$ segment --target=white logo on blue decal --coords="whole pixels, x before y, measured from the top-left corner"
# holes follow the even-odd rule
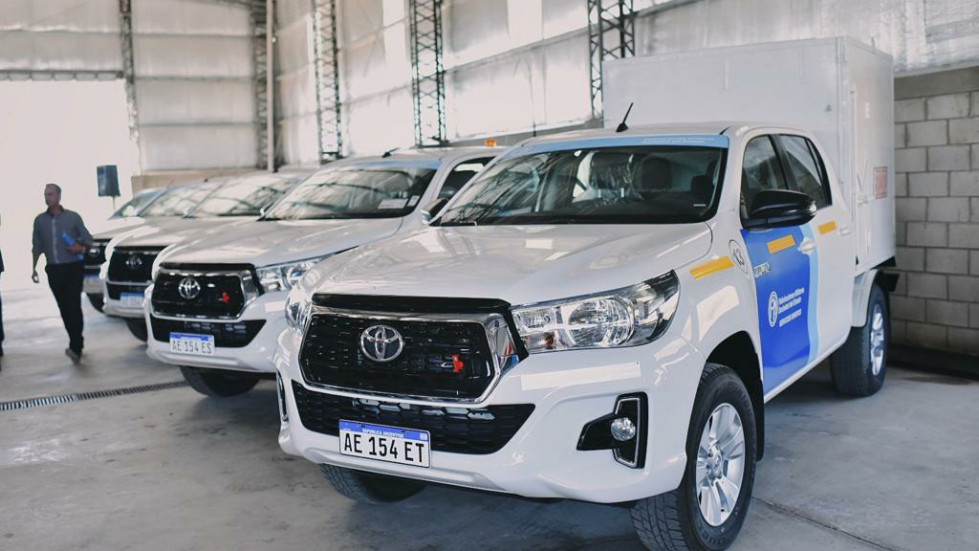
[[[768,320],[770,327],[774,327],[777,321],[779,313],[779,302],[778,298],[777,293],[773,291],[770,295],[768,301]]]

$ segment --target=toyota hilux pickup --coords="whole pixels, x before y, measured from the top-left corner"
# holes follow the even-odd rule
[[[817,137],[804,129],[744,121],[586,131],[533,139],[505,152],[457,194],[428,227],[367,245],[313,267],[291,291],[284,307],[289,328],[281,334],[276,356],[283,450],[316,463],[338,493],[369,504],[405,499],[430,482],[523,496],[628,504],[639,539],[653,549],[722,549],[733,541],[745,518],[764,441],[764,404],[829,357],[835,386],[844,394],[864,396],[878,392],[885,378],[889,332],[887,292],[895,282],[879,265],[863,269],[857,262],[858,240],[848,201]]]
[[[147,211],[154,201],[164,194],[179,194],[190,193],[192,184],[187,184],[164,189],[154,188],[136,193],[132,199],[124,204],[107,220],[92,228],[93,244],[85,251],[83,274],[84,272],[83,290],[91,304],[97,311],[102,312],[104,304],[104,283],[100,278],[101,265],[106,261],[105,249],[111,239],[133,229],[151,219],[159,221],[165,218],[175,218],[184,214],[171,214],[166,211],[151,210]]]
[[[251,390],[260,378],[274,376],[272,359],[278,335],[287,327],[282,311],[287,295],[308,268],[320,261],[379,239],[424,227],[431,208],[450,197],[501,150],[481,147],[441,149],[435,148],[335,161],[306,180],[258,220],[236,226],[233,233],[177,244],[159,256],[146,308],[146,324],[151,330],[147,353],[152,358],[178,366],[191,387],[207,396],[231,396]]]
[[[213,232],[223,236],[233,232],[233,225],[256,218],[300,180],[306,174],[298,173],[259,173],[242,176],[216,178],[192,187],[187,193],[175,196],[165,195],[147,210],[154,212],[180,212],[181,217],[150,221],[111,240],[105,251],[107,260],[102,267],[105,297],[104,311],[107,315],[124,318],[131,333],[140,340],[147,341],[147,330],[143,315],[144,293],[151,281],[152,265],[160,251],[185,239],[196,239]]]

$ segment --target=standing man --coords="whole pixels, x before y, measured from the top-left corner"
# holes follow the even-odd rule
[[[45,270],[69,337],[69,347],[64,351],[74,364],[79,362],[83,347],[83,320],[81,306],[81,295],[83,283],[83,254],[92,242],[92,237],[78,214],[61,206],[61,187],[50,182],[44,189],[44,198],[48,209],[35,217],[33,229],[33,252],[32,279],[35,284],[39,282],[36,265],[41,254],[45,255],[47,264]]]

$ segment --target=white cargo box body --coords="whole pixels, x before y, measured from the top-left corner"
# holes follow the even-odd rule
[[[604,108],[606,128],[618,124],[631,102],[634,106],[628,120],[630,125],[737,120],[755,120],[807,130],[817,135],[838,178],[853,219],[851,223],[857,236],[858,273],[894,258],[895,239],[893,119],[893,71],[891,57],[849,38],[831,38],[720,48],[609,61],[604,64]]]

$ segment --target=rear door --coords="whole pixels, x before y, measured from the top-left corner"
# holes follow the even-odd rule
[[[764,381],[764,391],[766,395],[788,382],[813,361],[819,348],[815,282],[818,253],[811,223],[790,227],[741,230],[753,271],[755,285]],[[775,136],[763,135],[751,139],[746,146],[743,163],[741,201],[742,219],[746,219],[756,193],[764,189],[789,189],[789,178],[778,153],[779,145]]]

